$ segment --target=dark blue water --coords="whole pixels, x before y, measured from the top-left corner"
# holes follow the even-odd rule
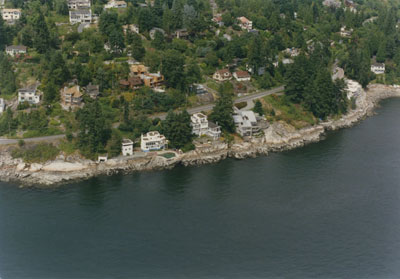
[[[180,167],[170,171],[141,173],[125,176],[101,177],[52,189],[22,189],[6,183],[0,184],[0,275],[1,279],[18,278],[210,278],[400,278],[400,99],[384,101],[377,115],[352,128],[333,133],[325,141],[292,151],[243,161],[227,160],[218,164],[191,168]]]

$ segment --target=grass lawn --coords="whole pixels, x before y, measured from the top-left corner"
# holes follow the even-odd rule
[[[284,95],[280,96],[274,94],[265,97],[261,100],[263,105],[264,110],[268,120],[272,122],[282,120],[298,129],[302,128],[307,126],[316,124],[318,121],[311,112],[306,111],[302,106],[298,104],[294,104],[288,101]]]

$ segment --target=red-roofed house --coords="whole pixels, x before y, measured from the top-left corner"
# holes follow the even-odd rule
[[[233,77],[238,81],[250,81],[251,79],[251,78],[250,74],[246,71],[237,71],[233,73]]]
[[[242,29],[247,30],[252,30],[252,21],[251,21],[245,17],[240,17],[238,18],[239,24],[239,25]]]

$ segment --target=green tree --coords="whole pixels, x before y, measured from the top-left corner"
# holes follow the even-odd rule
[[[133,34],[132,39],[132,44],[131,48],[132,52],[132,57],[139,61],[142,61],[146,53],[145,49],[143,46],[141,37],[137,34]]]
[[[255,103],[253,110],[254,112],[259,114],[260,115],[264,115],[264,110],[261,102],[259,101],[261,100],[257,100]]]
[[[178,148],[176,149],[182,148],[186,145],[191,143],[193,138],[190,116],[185,110],[181,113],[176,114],[172,111],[170,111],[167,116],[165,120],[162,122],[161,127],[162,132],[166,137],[169,141],[169,146],[173,148]]]
[[[167,86],[181,90],[186,92],[186,80],[184,68],[185,61],[183,56],[179,52],[175,50],[167,50],[162,60],[161,68],[161,72],[165,77]]]
[[[231,133],[235,132],[235,125],[233,119],[233,97],[231,93],[225,92],[222,85],[219,91],[219,98],[218,98],[210,116],[210,120],[216,123],[221,126],[222,130]]]
[[[39,9],[34,15],[32,19],[33,35],[33,45],[39,53],[44,53],[48,51],[50,44],[50,34],[44,17],[41,11]]]

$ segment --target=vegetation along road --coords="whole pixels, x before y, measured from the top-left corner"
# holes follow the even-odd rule
[[[284,86],[280,86],[269,90],[250,95],[243,96],[238,98],[234,101],[236,103],[252,101],[269,95],[278,93],[284,90]],[[45,137],[28,138],[22,139],[26,142],[32,142],[49,141],[56,140],[66,137],[63,133],[62,135],[44,136]],[[215,104],[213,103],[201,106],[190,108],[187,110],[189,114],[192,114],[204,111],[211,111]],[[4,139],[0,138],[0,145],[14,144],[18,144],[19,139]],[[155,118],[157,117],[163,120],[166,116],[166,113],[156,115],[151,118]]]
[[[269,95],[278,93],[283,91],[284,90],[284,86],[279,86],[281,87],[277,87],[270,90],[260,92],[253,94],[240,97],[234,100],[234,104],[238,103],[252,101]],[[191,114],[192,114],[204,111],[211,111],[216,103],[211,103],[213,104],[209,104],[186,109],[190,115]],[[162,120],[164,120],[167,114],[165,113],[161,113],[163,114],[158,114],[151,117],[153,118],[159,117]]]

